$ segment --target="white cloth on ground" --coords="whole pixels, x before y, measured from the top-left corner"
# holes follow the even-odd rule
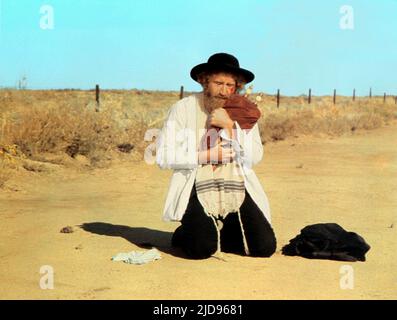
[[[154,248],[147,251],[133,251],[126,253],[119,253],[111,258],[114,261],[122,261],[129,264],[145,264],[156,260],[161,259],[161,255],[159,251],[155,248]]]

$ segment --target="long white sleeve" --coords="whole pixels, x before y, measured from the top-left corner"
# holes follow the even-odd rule
[[[196,135],[192,128],[186,128],[186,113],[183,107],[182,100],[171,107],[169,111],[160,135],[157,142],[156,162],[161,169],[184,169],[188,170],[198,167],[198,153],[196,143]]]

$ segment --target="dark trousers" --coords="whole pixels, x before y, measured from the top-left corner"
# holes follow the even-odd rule
[[[187,208],[181,222],[182,224],[175,231],[172,238],[172,246],[181,247],[188,256],[195,259],[204,259],[209,257],[216,252],[218,241],[218,233],[213,219],[206,214],[197,197],[195,185],[192,190]],[[240,208],[241,221],[243,226],[250,256],[261,257],[269,257],[276,251],[276,240],[274,232],[271,226],[263,214],[247,192],[245,190],[245,198]],[[233,212],[228,214],[222,222],[223,226],[220,232],[221,251],[226,252],[240,254],[244,254],[244,245],[242,232],[237,212]]]

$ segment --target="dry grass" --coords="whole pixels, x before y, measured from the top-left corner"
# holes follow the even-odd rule
[[[140,91],[119,91],[103,92],[101,96],[100,112],[95,112],[96,104],[93,100],[94,93],[85,91],[23,91],[1,90],[0,95],[0,145],[17,145],[25,156],[34,160],[43,160],[43,155],[54,154],[74,157],[81,155],[87,158],[93,166],[104,165],[105,160],[110,160],[115,153],[123,153],[119,150],[128,151],[132,148],[131,156],[132,160],[140,158],[147,144],[143,140],[145,132],[156,119],[163,119],[165,115],[167,106],[177,101],[177,94],[167,93],[152,94]],[[117,148],[123,144],[124,148]],[[62,162],[60,157],[58,162]]]
[[[319,97],[314,99],[309,106],[303,97],[296,98],[288,97],[284,97],[279,109],[276,105],[274,97],[266,97],[259,105],[263,115],[260,121],[261,138],[264,143],[272,141],[283,140],[293,136],[308,135],[318,135],[339,136],[345,134],[350,134],[360,129],[369,130],[393,123],[397,118],[397,106],[391,97],[383,104],[383,98],[378,97],[370,99],[360,98],[353,102],[351,98],[343,97],[338,97],[336,106],[333,104],[332,97]]]
[[[161,128],[166,114],[170,106],[178,100],[178,92],[153,92],[134,90],[128,91],[114,90],[101,92],[100,112],[96,112],[95,93],[91,91],[68,90],[46,91],[34,91],[0,90],[0,166],[0,188],[8,178],[18,161],[11,161],[23,157],[31,160],[68,165],[76,162],[87,167],[96,167],[107,166],[112,159],[126,159],[134,161],[143,159],[144,150],[152,142],[144,141],[145,132],[151,128]],[[336,107],[332,102],[332,97],[314,97],[310,106],[306,102],[305,97],[283,97],[280,109],[276,107],[275,97],[263,95],[263,99],[259,104],[263,116],[260,121],[260,129],[263,142],[283,140],[293,136],[318,134],[335,135],[349,134],[360,129],[368,130],[389,124],[397,119],[397,106],[391,97],[384,105],[383,98],[364,99],[359,97],[354,103],[348,98],[338,97]]]
[[[14,170],[19,168],[16,159],[20,158],[24,158],[24,156],[21,152],[16,145],[0,145],[0,188],[4,187],[6,182],[10,179]]]

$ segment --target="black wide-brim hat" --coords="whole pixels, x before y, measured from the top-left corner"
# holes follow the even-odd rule
[[[231,55],[226,53],[216,53],[208,59],[207,63],[203,63],[196,66],[191,70],[190,74],[193,80],[198,81],[198,75],[203,72],[209,72],[213,71],[220,72],[228,72],[232,74],[239,75],[243,77],[246,84],[254,80],[255,76],[253,73],[247,70],[240,67],[238,59]]]

